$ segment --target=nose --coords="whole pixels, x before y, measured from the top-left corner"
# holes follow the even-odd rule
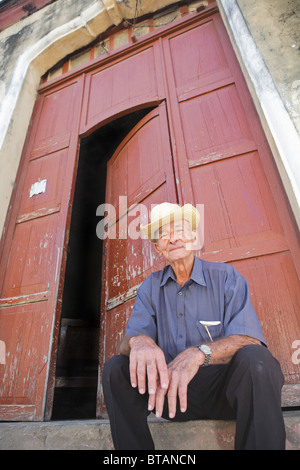
[[[176,231],[171,231],[170,234],[169,242],[172,244],[176,243],[178,240],[178,233],[174,232]]]

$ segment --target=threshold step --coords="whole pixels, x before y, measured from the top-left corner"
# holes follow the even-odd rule
[[[0,450],[113,450],[113,446],[110,431],[109,421],[105,419],[85,420],[19,423],[0,423]],[[155,419],[157,418],[149,416],[149,424],[155,444],[156,450],[232,450],[234,446],[235,422],[230,421],[201,420],[178,423]],[[300,450],[300,411],[295,411],[284,412],[287,437],[286,450]]]

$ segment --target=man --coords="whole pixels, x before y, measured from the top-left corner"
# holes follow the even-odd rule
[[[281,390],[283,383],[283,376],[278,362],[267,349],[262,331],[251,301],[247,282],[232,266],[221,263],[206,262],[195,257],[193,249],[197,240],[196,228],[199,223],[199,212],[190,203],[182,207],[175,204],[163,203],[153,207],[150,216],[150,225],[140,227],[145,234],[155,245],[156,251],[170,263],[167,267],[150,275],[139,288],[135,304],[123,339],[119,348],[119,355],[112,358],[104,365],[103,380],[103,389],[111,426],[113,440],[116,449],[136,449],[152,450],[154,446],[147,422],[147,415],[152,411],[156,411],[156,416],[179,421],[195,419],[236,419],[235,449],[283,449],[285,445],[285,430],[281,407]]]

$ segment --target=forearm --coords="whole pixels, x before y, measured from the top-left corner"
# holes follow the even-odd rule
[[[238,350],[245,346],[252,344],[262,344],[259,340],[248,336],[240,335],[232,335],[208,344],[212,351],[211,359],[209,364],[212,365],[225,364],[229,363],[232,358]]]

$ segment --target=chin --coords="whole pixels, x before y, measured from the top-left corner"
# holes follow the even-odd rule
[[[173,251],[169,252],[169,259],[173,261],[177,260],[181,260],[187,258],[189,255],[191,253],[184,248],[180,248]]]

